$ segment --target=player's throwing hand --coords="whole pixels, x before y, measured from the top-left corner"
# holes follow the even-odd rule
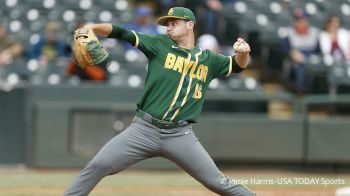
[[[233,46],[233,51],[234,49],[235,53],[249,53],[251,50],[249,44],[245,42],[245,40],[241,38],[238,38],[236,42],[235,42]]]

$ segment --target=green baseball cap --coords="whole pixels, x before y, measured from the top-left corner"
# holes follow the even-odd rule
[[[163,26],[167,26],[167,21],[170,19],[180,19],[194,21],[196,24],[196,19],[193,13],[190,9],[182,7],[173,7],[168,11],[168,15],[158,18],[157,22],[158,24]]]

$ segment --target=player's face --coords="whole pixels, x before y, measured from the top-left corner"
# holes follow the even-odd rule
[[[182,37],[183,36],[187,35],[189,32],[190,31],[194,30],[191,28],[190,21],[188,21],[180,19],[171,19],[168,21],[167,30],[167,34],[171,39],[176,40]]]

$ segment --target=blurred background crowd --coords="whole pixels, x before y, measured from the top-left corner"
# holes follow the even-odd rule
[[[247,71],[229,78],[216,80],[211,83],[210,89],[252,90],[263,89],[265,84],[272,84],[299,95],[307,94],[350,93],[350,19],[350,0],[141,0],[137,1],[115,0],[94,1],[90,0],[2,0],[0,6],[0,88],[9,89],[17,85],[29,85],[69,83],[73,85],[78,85],[83,82],[94,82],[107,83],[117,86],[129,86],[133,88],[141,87],[145,76],[147,60],[142,53],[122,41],[100,38],[111,55],[113,60],[109,67],[96,66],[81,70],[72,60],[72,36],[75,29],[87,23],[109,22],[144,33],[159,34],[166,33],[166,28],[156,25],[156,17],[167,13],[169,8],[175,6],[182,6],[190,8],[195,12],[198,22],[196,31],[197,43],[199,47],[227,55],[233,55],[232,46],[237,37],[245,38],[252,48],[250,66]]]

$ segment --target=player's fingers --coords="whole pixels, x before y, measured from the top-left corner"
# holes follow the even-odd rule
[[[238,41],[234,44],[233,48],[236,53],[248,53],[250,52],[250,48],[249,44],[248,44],[245,42],[238,42]]]
[[[251,51],[250,47],[248,43],[244,43],[245,51],[243,52],[249,53]]]
[[[238,47],[241,43],[242,42],[236,41],[233,46],[233,48],[236,52],[238,48]]]

